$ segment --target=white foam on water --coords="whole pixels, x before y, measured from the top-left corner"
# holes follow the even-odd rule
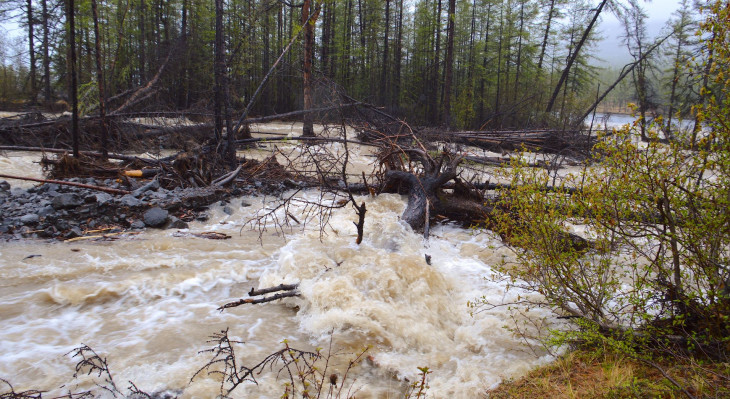
[[[448,226],[435,226],[427,242],[398,219],[406,204],[399,195],[381,195],[376,198],[357,198],[367,203],[364,241],[356,245],[355,212],[349,205],[334,212],[323,235],[315,222],[285,230],[287,240],[268,223],[269,230],[260,235],[240,226],[264,206],[274,207],[270,197],[236,198],[229,203],[235,214],[226,216],[219,204],[211,208],[209,222],[195,222],[178,237],[175,231],[151,231],[110,242],[81,242],[67,243],[27,242],[0,243],[0,377],[10,380],[17,389],[49,389],[49,396],[65,392],[60,386],[72,387],[74,360],[63,355],[84,342],[106,357],[119,385],[125,387],[128,379],[147,392],[165,389],[183,389],[182,398],[216,397],[220,384],[213,376],[201,375],[189,386],[190,377],[210,358],[197,352],[211,346],[205,342],[209,335],[227,328],[246,343],[237,352],[249,367],[280,347],[284,338],[303,350],[326,345],[333,333],[333,371],[343,373],[349,357],[368,346],[371,358],[354,369],[347,379],[360,397],[401,397],[404,388],[418,377],[418,367],[430,367],[429,395],[436,397],[476,397],[504,378],[518,375],[550,359],[544,352],[533,355],[519,338],[503,327],[511,323],[508,310],[501,308],[471,315],[466,303],[482,296],[491,302],[513,301],[518,291],[505,292],[505,284],[488,279],[494,266],[511,255],[491,234]],[[268,304],[234,308],[221,313],[216,307],[245,296],[252,286],[267,287],[282,283],[299,283],[302,296]],[[259,385],[243,384],[234,392],[233,397],[280,397],[284,381],[271,372],[258,376]],[[214,231],[229,234],[229,240],[206,240],[189,234]],[[305,204],[299,201],[288,211],[304,221]],[[315,192],[304,192],[304,199],[320,200]],[[551,315],[531,310],[537,319]],[[431,265],[426,264],[425,255],[431,255]],[[30,253],[42,256],[25,259]],[[276,215],[286,217],[284,209]]]
[[[267,269],[260,281],[260,286],[273,286],[282,283],[299,283],[303,298],[288,300],[290,304],[299,306],[298,320],[301,331],[322,341],[333,331],[338,340],[374,346],[371,353],[373,366],[382,370],[381,379],[367,382],[377,385],[387,373],[412,381],[417,377],[418,367],[429,367],[432,371],[429,391],[437,397],[473,397],[506,377],[514,376],[550,359],[544,352],[538,357],[527,354],[523,345],[511,332],[502,327],[509,323],[506,309],[470,316],[467,302],[481,296],[495,302],[512,299],[520,292],[505,293],[505,285],[484,279],[492,273],[492,267],[481,258],[499,257],[498,241],[486,234],[474,234],[449,226],[437,228],[427,244],[399,220],[404,201],[398,196],[382,195],[366,202],[368,208],[363,244],[355,245],[354,212],[343,209],[330,222],[335,233],[320,238],[319,232],[310,231],[296,237],[281,249],[277,268]],[[432,266],[426,263],[425,254],[432,255]],[[535,312],[535,317],[547,317],[546,313]]]

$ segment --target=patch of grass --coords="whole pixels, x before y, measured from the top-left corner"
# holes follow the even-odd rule
[[[592,348],[582,348],[569,353],[549,365],[534,370],[522,378],[507,381],[486,394],[488,398],[539,398],[543,399],[592,398],[616,399],[623,398],[688,398],[686,394],[662,375],[661,371],[656,367],[623,355]],[[668,358],[655,360],[654,363],[681,385],[689,394],[696,398],[730,398],[730,363],[690,364],[686,359]]]

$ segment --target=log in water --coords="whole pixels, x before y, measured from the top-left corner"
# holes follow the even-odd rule
[[[179,390],[185,398],[214,398],[221,387],[215,376],[200,375],[190,384],[190,378],[210,357],[197,351],[208,348],[207,337],[228,327],[231,337],[245,342],[238,352],[242,364],[252,365],[280,347],[283,340],[301,349],[326,348],[332,333],[336,372],[342,372],[350,355],[369,345],[371,359],[360,364],[347,378],[360,397],[399,397],[423,366],[430,367],[429,392],[437,397],[475,397],[505,378],[516,376],[551,358],[542,352],[535,356],[520,339],[503,327],[513,324],[505,308],[471,315],[467,302],[484,295],[495,301],[514,299],[520,292],[505,293],[505,283],[491,281],[492,267],[511,255],[491,234],[446,226],[437,227],[427,242],[398,218],[405,206],[404,196],[385,195],[365,199],[368,211],[362,245],[355,245],[354,213],[349,207],[336,211],[323,237],[314,222],[302,231],[299,227],[283,236],[271,229],[260,235],[240,226],[271,199],[258,197],[233,199],[231,216],[215,206],[208,222],[192,222],[189,232],[219,232],[233,236],[227,240],[213,240],[155,230],[113,241],[53,242],[37,241],[0,243],[0,376],[12,382],[16,389],[43,389],[53,395],[90,387],[89,381],[78,384],[72,378],[75,361],[64,355],[83,342],[105,356],[119,386],[131,380],[143,391]],[[302,296],[266,304],[215,311],[224,303],[246,296],[250,288],[274,286],[283,283],[298,283]],[[233,398],[280,397],[285,380],[272,372],[258,377],[259,385],[243,384],[232,393]],[[537,316],[551,318],[549,314],[532,311]],[[431,255],[431,265],[426,264],[425,255]],[[298,208],[297,220],[305,219]],[[314,191],[303,195],[318,198]]]

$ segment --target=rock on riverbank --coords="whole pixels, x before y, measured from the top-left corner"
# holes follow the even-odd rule
[[[52,183],[48,183],[25,189],[13,187],[6,181],[0,181],[0,237],[7,239],[45,238],[66,239],[77,237],[91,230],[119,231],[149,228],[187,228],[187,222],[197,219],[206,220],[205,211],[209,205],[229,197],[256,193],[261,185],[251,185],[229,189],[197,188],[165,190],[154,179],[128,195],[114,195],[95,190]],[[121,184],[112,179],[102,180],[91,178],[72,178],[67,181],[111,188],[124,189]]]

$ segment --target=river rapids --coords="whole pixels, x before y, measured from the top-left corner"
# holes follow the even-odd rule
[[[467,303],[481,297],[497,303],[513,301],[521,292],[506,289],[506,283],[493,279],[493,267],[512,255],[491,233],[447,225],[434,228],[428,241],[398,219],[405,206],[405,198],[394,194],[360,198],[368,208],[362,245],[355,244],[355,213],[349,206],[335,211],[322,234],[316,222],[279,232],[271,226],[262,232],[242,226],[261,208],[274,206],[274,198],[246,197],[231,199],[232,216],[223,212],[220,205],[212,206],[208,222],[193,222],[185,232],[219,232],[233,236],[227,240],[209,240],[171,230],[152,230],[111,241],[50,242],[46,241],[0,242],[0,377],[12,383],[16,391],[35,389],[48,391],[49,397],[92,387],[89,376],[73,379],[75,361],[67,353],[84,343],[106,358],[117,385],[125,388],[129,380],[144,392],[174,391],[184,398],[214,398],[220,393],[220,377],[203,373],[190,379],[209,359],[207,337],[228,327],[230,338],[244,342],[236,346],[239,363],[252,366],[287,342],[293,347],[308,350],[331,347],[331,372],[342,376],[348,360],[367,347],[367,358],[348,373],[345,383],[357,397],[401,398],[407,386],[418,378],[419,367],[429,367],[428,398],[469,398],[486,396],[486,391],[506,378],[515,377],[552,359],[548,354],[533,349],[509,328],[513,322],[506,307],[474,313]],[[244,297],[252,287],[268,287],[284,283],[299,283],[302,296],[260,305],[246,305],[217,312],[220,305]],[[280,398],[286,379],[275,370],[257,376],[258,385],[245,382],[230,394],[237,398]],[[28,157],[2,158],[4,167],[25,169]],[[289,210],[300,221],[304,206]],[[317,199],[317,192],[302,192],[303,198]],[[536,319],[552,315],[531,309]]]

